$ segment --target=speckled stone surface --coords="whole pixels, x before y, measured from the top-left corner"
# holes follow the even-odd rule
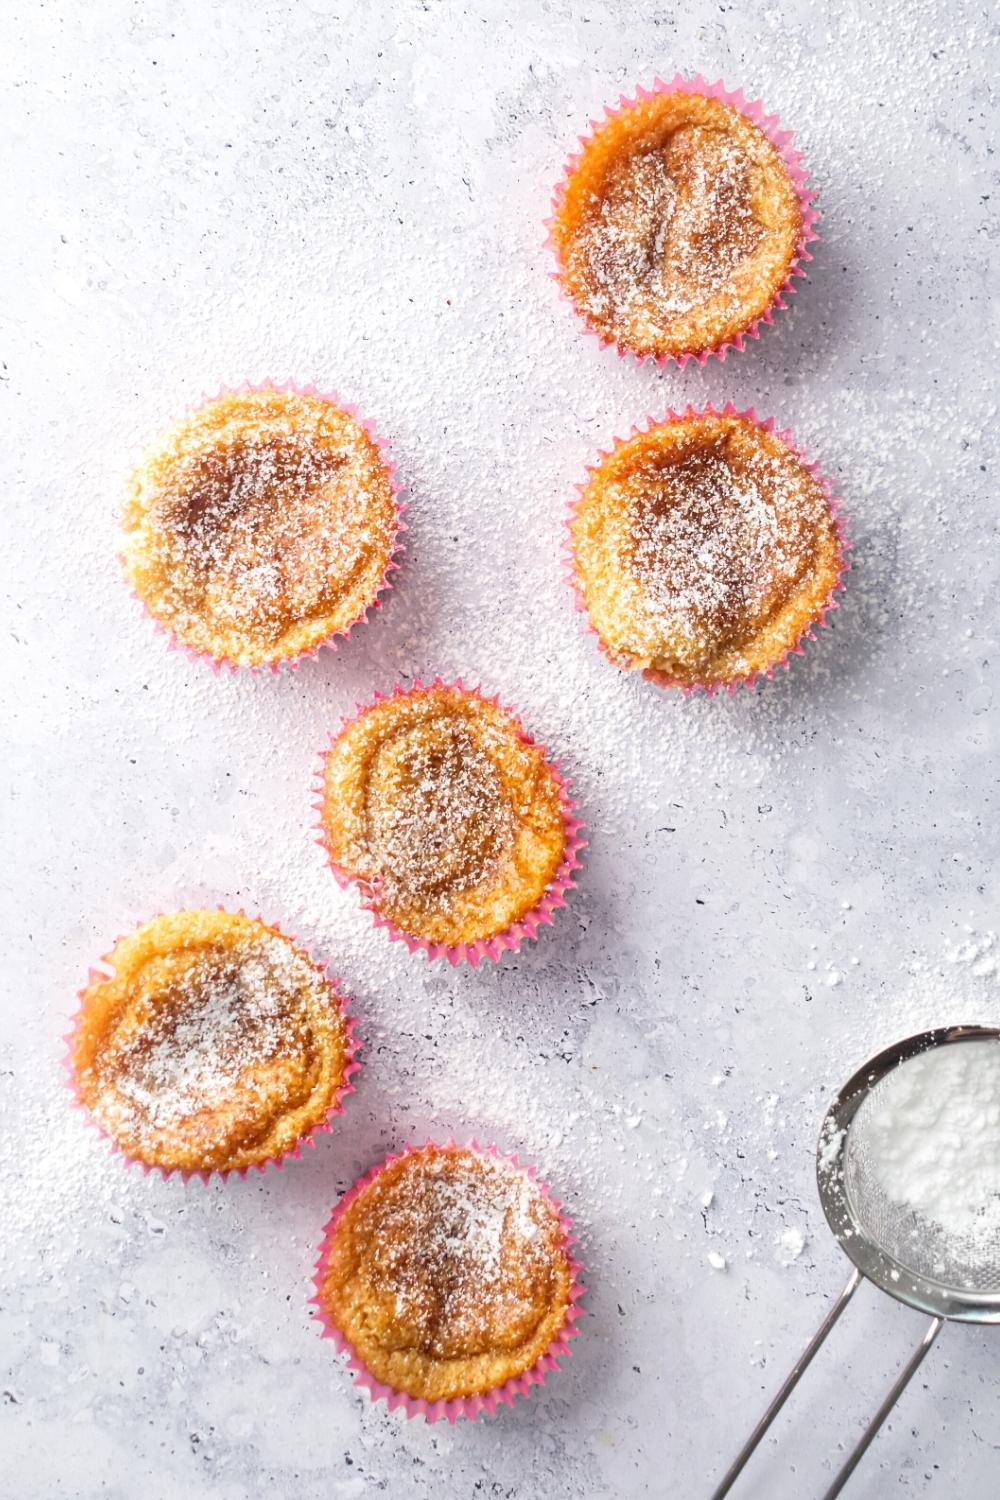
[[[847,1273],[816,1202],[812,1153],[826,1099],[873,1049],[934,1021],[1000,1020],[991,928],[996,922],[997,408],[995,35],[986,5],[905,0],[866,4],[417,3],[13,3],[0,14],[6,217],[1,243],[3,448],[4,930],[9,945],[0,1026],[0,1492],[5,1500],[241,1500],[245,1497],[699,1497],[709,1488]],[[118,506],[128,465],[187,404],[222,384],[270,376],[340,389],[389,435],[410,497],[408,557],[386,607],[337,652],[278,675],[220,677],[167,651],[124,589],[115,560]],[[609,668],[579,624],[558,561],[563,509],[588,460],[647,413],[706,399],[752,403],[790,427],[837,481],[857,547],[844,609],[781,680],[710,703],[666,695]],[[280,1175],[189,1188],[124,1169],[71,1110],[60,1081],[60,1038],[91,960],[151,912],[197,901],[260,909],[332,960],[356,1001],[366,1066],[334,1134]],[[742,86],[795,129],[817,185],[825,235],[794,304],[746,355],[679,374],[621,363],[586,337],[549,278],[542,223],[565,154],[605,101],[678,67]],[[306,1309],[308,1274],[331,1202],[391,1145],[452,1131],[494,1141],[534,1162],[577,1220],[591,1293],[574,1357],[529,1403],[453,1431],[389,1415],[357,1393]],[[511,700],[573,778],[592,843],[578,894],[536,945],[494,967],[453,973],[389,944],[328,874],[309,834],[316,753],[345,712],[399,678],[462,674]],[[988,1496],[997,1485],[996,1333],[949,1327],[852,1484],[851,1497]],[[739,1494],[802,1500],[820,1492],[924,1322],[871,1290],[861,1293]]]

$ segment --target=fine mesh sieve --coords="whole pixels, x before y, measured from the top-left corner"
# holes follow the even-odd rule
[[[828,1125],[819,1163],[819,1182],[825,1210],[835,1233],[845,1236],[849,1229],[882,1252],[877,1269],[889,1268],[887,1290],[909,1304],[952,1318],[982,1321],[1000,1320],[1000,1184],[995,1179],[977,1180],[974,1212],[963,1213],[960,1224],[942,1223],[921,1204],[899,1204],[884,1188],[879,1160],[880,1118],[896,1119],[913,1094],[908,1084],[917,1065],[924,1093],[937,1097],[940,1107],[928,1112],[925,1154],[938,1153],[943,1171],[957,1152],[973,1157],[968,1141],[956,1139],[948,1090],[961,1080],[954,1070],[939,1066],[950,1061],[956,1043],[962,1043],[963,1072],[989,1080],[991,1090],[997,1083],[998,1050],[995,1035],[967,1027],[944,1034],[931,1033],[932,1043],[909,1050],[865,1093],[847,1125]],[[989,1121],[982,1121],[985,1150],[995,1162],[1000,1150],[1000,1099],[996,1097]],[[827,1164],[826,1155],[839,1128],[847,1135]],[[870,1261],[860,1267],[876,1281]]]
[[[822,1499],[835,1500],[907,1384],[933,1344],[945,1320],[1000,1324],[1000,1099],[986,1098],[974,1121],[985,1148],[973,1155],[956,1127],[946,1090],[994,1080],[1000,1031],[978,1025],[938,1029],[906,1039],[874,1057],[845,1084],[832,1103],[823,1122],[817,1152],[817,1186],[828,1223],[856,1269],[711,1498],[723,1500],[864,1278],[902,1302],[933,1316],[925,1334]],[[906,1152],[947,1189],[950,1164],[955,1164],[955,1191],[921,1202],[892,1195],[885,1186],[886,1158],[880,1143],[894,1126],[900,1107],[913,1098],[917,1067],[922,1091],[921,1138],[896,1153],[907,1167]],[[933,1211],[950,1204],[956,1222],[946,1223]],[[941,1051],[956,1047],[967,1049],[960,1055]],[[988,1096],[992,1087],[977,1091]]]

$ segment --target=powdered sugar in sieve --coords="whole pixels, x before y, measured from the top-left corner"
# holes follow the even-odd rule
[[[933,1314],[925,1334],[823,1498],[833,1500],[841,1491],[908,1382],[932,1346],[946,1319],[1000,1324],[1000,1033],[993,1028],[960,1025],[913,1036],[877,1055],[850,1079],[834,1100],[822,1125],[817,1152],[817,1183],[829,1224],[856,1269],[712,1496],[725,1497],[860,1284],[866,1278],[909,1306]]]

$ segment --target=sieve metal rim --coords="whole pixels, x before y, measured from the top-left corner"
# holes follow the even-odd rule
[[[844,1252],[862,1274],[890,1296],[909,1307],[950,1320],[978,1323],[1000,1323],[1000,1291],[972,1293],[916,1273],[875,1244],[860,1225],[847,1194],[844,1158],[851,1122],[874,1087],[899,1065],[924,1052],[943,1046],[986,1040],[1000,1041],[1000,1029],[975,1025],[960,1025],[930,1030],[904,1039],[874,1056],[853,1075],[834,1098],[824,1118],[817,1147],[816,1168],[818,1193],[828,1224]]]

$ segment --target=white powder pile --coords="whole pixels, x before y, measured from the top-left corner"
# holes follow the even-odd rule
[[[935,1049],[900,1066],[875,1089],[853,1126],[871,1174],[889,1199],[951,1234],[982,1243],[995,1242],[1000,1230],[1000,1044],[986,1041],[957,1044]]]
[[[779,1262],[784,1266],[790,1265],[800,1257],[805,1247],[806,1241],[803,1231],[795,1226],[789,1226],[782,1230],[778,1237],[777,1244]]]
[[[965,937],[952,948],[948,955],[949,961],[956,965],[967,967],[974,977],[980,979],[996,980],[1000,975],[1000,950],[997,946],[996,932],[990,930],[980,933],[966,926]]]

